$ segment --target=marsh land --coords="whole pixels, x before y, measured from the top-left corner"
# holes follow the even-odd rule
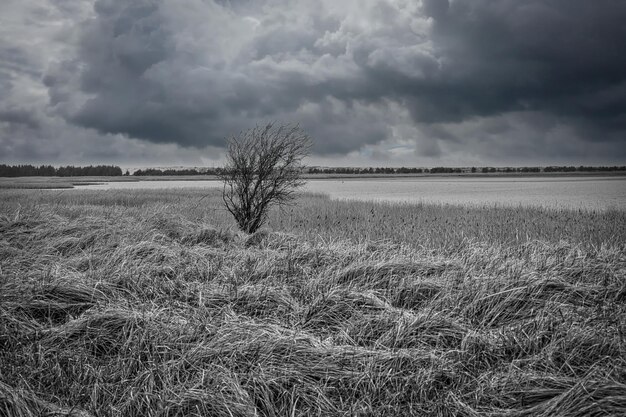
[[[218,416],[396,416],[400,415],[483,416],[626,415],[626,210],[617,208],[589,209],[458,205],[427,202],[398,204],[333,199],[321,194],[303,194],[295,207],[272,211],[266,229],[250,236],[237,231],[217,189],[44,190],[0,189],[0,415],[163,416],[213,415]]]
[[[572,174],[540,174],[531,175],[503,174],[490,175],[475,174],[451,175],[444,174],[412,175],[360,176],[326,177],[322,174],[309,175],[304,190],[313,193],[323,193],[334,199],[369,201],[451,204],[470,205],[474,207],[503,205],[511,207],[525,206],[591,210],[618,209],[626,210],[626,175]],[[110,190],[188,188],[196,189],[221,188],[222,184],[216,177],[206,176],[200,179],[196,176],[144,177],[88,177],[84,178],[42,177],[0,178],[0,189],[69,189]]]

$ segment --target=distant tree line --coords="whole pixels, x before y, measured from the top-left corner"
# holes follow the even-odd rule
[[[312,167],[307,169],[309,174],[392,174],[401,173],[412,174],[425,172],[424,168],[409,168],[403,167],[399,168],[383,167],[370,168],[348,167],[338,167],[324,168]]]
[[[134,171],[133,176],[173,176],[180,175],[178,176],[189,175],[218,175],[223,170],[220,168],[208,168],[194,169],[196,168],[188,169],[165,169],[165,170],[150,168],[148,168],[143,170],[141,169]]]
[[[496,172],[505,173],[512,173],[516,172],[525,173],[538,173],[543,171],[543,169],[539,167],[528,167],[514,168],[508,167],[504,168],[486,167],[482,167],[480,170],[481,173],[498,173]],[[474,167],[471,172],[477,172]],[[544,172],[549,172],[548,170]]]
[[[34,165],[12,165],[0,164],[0,177],[44,176],[57,176],[61,177],[84,176],[122,176],[122,169],[117,166],[102,165],[81,167],[73,166],[63,166],[56,168],[50,165],[32,166]]]
[[[560,172],[607,172],[626,171],[626,166],[549,166],[547,167],[472,167],[465,168],[439,167],[427,168],[405,167],[371,167],[367,168],[353,167],[311,167],[305,170],[310,174],[443,174],[482,173],[538,173],[543,172],[547,173]],[[122,169],[117,166],[100,165],[94,166],[64,166],[56,168],[50,165],[35,166],[31,165],[12,165],[0,164],[0,177],[41,176],[58,176],[62,177],[81,176],[112,176],[131,175],[128,170],[123,174]],[[132,174],[134,176],[172,176],[219,175],[224,169],[214,168],[157,169],[151,168],[135,170]]]
[[[600,172],[621,171],[626,171],[626,166],[602,166],[598,167],[588,166],[581,166],[577,167],[571,166],[548,166],[543,169],[544,172],[572,172],[576,171],[583,172]]]
[[[373,168],[343,167],[338,168],[334,167],[312,167],[308,169],[308,173],[313,174],[420,174],[424,173],[437,174],[446,173],[450,174],[459,173],[535,173],[544,172],[548,173],[553,172],[601,172],[626,171],[626,166],[602,166],[598,167],[586,166],[549,166],[547,167],[483,167],[479,168],[475,167],[467,168],[440,167],[426,168],[412,168],[402,167],[398,168],[384,167]]]

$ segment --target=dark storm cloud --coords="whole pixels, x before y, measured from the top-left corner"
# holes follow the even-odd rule
[[[4,122],[11,125],[18,124],[27,126],[33,129],[36,129],[40,127],[40,122],[37,118],[36,115],[31,112],[24,109],[14,108],[2,108],[0,111],[0,122]]]
[[[165,100],[170,98],[162,96],[161,86],[148,78],[145,73],[149,68],[167,58],[168,38],[164,24],[158,13],[158,5],[150,2],[127,2],[99,1],[94,6],[97,18],[85,25],[82,31],[78,59],[74,62],[66,62],[50,71],[43,80],[49,88],[52,104],[69,104],[64,102],[72,99],[59,94],[75,73],[81,74],[77,84],[83,93],[92,96],[82,104],[79,111],[66,114],[74,122],[107,133],[123,133],[156,141],[171,140],[172,134],[180,128],[171,127],[168,122],[169,114],[175,107],[164,109]]]
[[[52,112],[72,124],[107,134],[120,134],[161,144],[175,143],[185,147],[223,146],[226,136],[267,120],[298,122],[315,138],[316,154],[344,154],[385,143],[414,141],[417,157],[438,158],[450,151],[472,153],[498,159],[494,152],[514,152],[530,160],[535,147],[540,154],[588,154],[587,142],[614,141],[613,154],[622,158],[626,127],[626,2],[614,0],[455,0],[427,0],[416,2],[399,0],[327,1],[318,2],[271,0],[261,2],[190,0],[183,4],[167,0],[97,0],[93,9],[93,16],[76,26],[77,46],[74,56],[49,65],[44,78]],[[60,8],[71,8],[72,2],[56,0]],[[572,146],[562,148],[569,134]]]
[[[515,110],[540,110],[559,115],[583,119],[593,123],[610,123],[614,128],[625,129],[624,114],[626,110],[626,34],[626,2],[611,0],[588,1],[582,0],[545,0],[539,1],[489,0],[463,1],[431,0],[425,3],[425,8],[435,19],[432,37],[443,63],[436,82],[431,87],[430,101],[424,102],[419,93],[410,99],[416,120],[433,121],[457,121],[473,115],[488,115]]]
[[[95,18],[84,23],[77,58],[52,68],[44,79],[55,109],[70,122],[106,133],[121,133],[159,143],[175,142],[185,146],[223,145],[226,136],[257,123],[273,120],[300,122],[316,139],[316,151],[322,153],[345,153],[384,139],[390,126],[384,91],[368,87],[369,80],[359,64],[365,64],[369,50],[385,45],[369,45],[365,35],[350,31],[368,29],[347,27],[343,13],[329,14],[315,6],[303,11],[301,5],[290,11],[278,2],[263,10],[245,2],[190,2],[190,12],[160,1],[128,2],[109,0],[95,3]],[[382,35],[393,38],[393,14],[398,11],[375,5],[372,12],[382,14]],[[379,105],[380,110],[356,114],[360,102]],[[67,97],[68,84],[81,91],[73,97]]]

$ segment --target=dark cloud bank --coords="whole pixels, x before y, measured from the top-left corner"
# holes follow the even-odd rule
[[[159,144],[164,153],[200,149],[217,155],[227,135],[268,120],[298,121],[315,139],[315,154],[320,158],[343,157],[346,162],[471,164],[476,162],[529,163],[624,162],[626,151],[626,2],[618,0],[520,0],[329,1],[313,2],[280,0],[254,1],[156,1],[99,0],[80,15],[68,2],[56,1],[49,6],[75,17],[63,41],[70,47],[61,58],[36,66],[20,48],[5,40],[1,55],[0,87],[13,98],[0,106],[1,145],[19,158],[19,145],[29,152],[36,147],[25,139],[18,144],[12,138],[28,134],[45,138],[46,131],[89,136],[104,154],[123,154],[129,140],[138,156],[146,143]],[[20,101],[18,73],[41,81],[49,99],[42,105]],[[117,142],[112,152],[103,144]]]

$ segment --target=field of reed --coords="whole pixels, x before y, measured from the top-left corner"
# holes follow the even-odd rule
[[[422,416],[601,416],[626,414],[626,211],[562,211],[522,208],[403,205],[334,201],[320,195],[303,195],[295,207],[272,212],[266,228],[251,236],[238,232],[217,191],[188,190],[116,191],[0,189],[0,416]]]

